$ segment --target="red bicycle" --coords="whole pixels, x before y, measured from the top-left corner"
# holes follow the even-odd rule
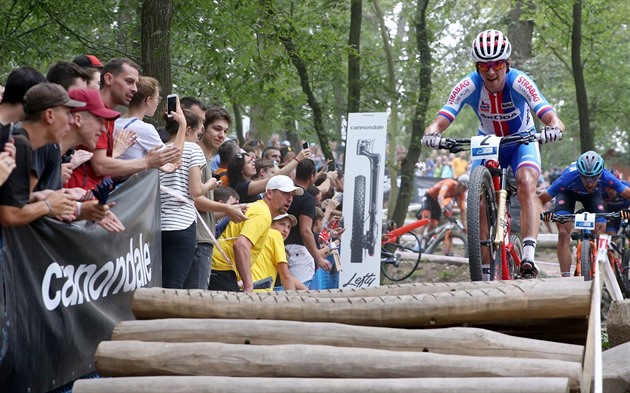
[[[500,166],[498,156],[501,147],[518,144],[536,143],[541,134],[521,133],[503,137],[488,135],[462,139],[442,138],[439,148],[455,153],[466,150],[470,147],[472,159],[483,159],[482,164],[474,168],[470,176],[467,203],[468,243],[470,276],[472,281],[491,280],[508,280],[521,278],[520,271],[522,248],[520,239],[511,233],[510,199],[516,195],[516,186],[508,182],[507,169]]]

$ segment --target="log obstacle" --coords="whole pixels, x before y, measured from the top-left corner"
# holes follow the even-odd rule
[[[240,392],[254,389],[258,392],[442,392],[554,392],[579,391],[585,377],[582,366],[586,332],[591,303],[592,281],[541,279],[508,282],[395,285],[387,287],[314,292],[260,293],[251,294],[153,288],[136,290],[132,309],[139,320],[120,322],[113,331],[112,340],[99,344],[95,358],[96,370],[102,375],[115,378],[78,381],[73,390],[78,393],[93,392]],[[565,344],[566,336],[579,345]],[[529,334],[532,338],[514,337]]]
[[[526,392],[549,393],[569,393],[569,378],[512,378],[410,378],[388,379],[328,379],[314,378],[310,379],[292,378],[244,378],[195,376],[173,377],[156,376],[131,378],[127,377],[110,379],[80,380],[74,383],[73,393],[136,393],[148,391],[149,386],[152,393],[214,393],[218,392],[229,393],[255,392],[260,393],[293,393],[298,392],[321,393],[380,393],[384,392],[415,393],[419,392],[428,393],[460,392],[475,393],[522,393]]]
[[[291,320],[314,322],[332,322],[356,325],[392,327],[431,327],[513,320],[536,320],[556,318],[587,317],[590,311],[591,283],[577,280],[538,281],[533,285],[525,281],[511,285],[461,291],[412,295],[353,298],[322,298],[287,296],[262,296],[258,294],[209,293],[201,290],[179,290],[156,288],[141,288],[134,293],[133,312],[138,319],[168,318],[213,318]]]
[[[569,378],[570,389],[578,389],[581,376],[581,363],[544,359],[463,356],[418,352],[399,352],[361,348],[339,348],[317,345],[279,345],[275,346],[208,343],[172,343],[129,341],[100,342],[95,355],[96,370],[102,375],[110,377],[164,375],[194,375],[250,377],[335,378],[398,378],[425,377],[429,378],[494,377],[536,377]]]
[[[311,323],[290,321],[211,319],[162,319],[160,320],[132,321],[121,322],[115,327],[112,337],[114,341],[125,340],[167,342],[173,343],[200,342],[214,342],[230,344],[271,345],[299,344],[378,349],[394,351],[425,352],[456,355],[550,359],[581,363],[583,355],[583,346],[573,345],[515,337],[483,329],[467,328],[422,329],[415,330],[357,326],[329,323]]]

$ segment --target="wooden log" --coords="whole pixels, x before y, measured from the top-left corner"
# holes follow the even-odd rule
[[[106,379],[78,380],[73,387],[73,393],[137,393],[149,391],[153,393],[231,393],[253,392],[260,393],[362,393],[371,392],[378,393],[394,391],[398,393],[435,393],[454,392],[481,393],[524,393],[528,392],[547,393],[569,393],[569,378],[453,378],[449,379],[441,378],[363,379],[325,379],[317,378],[309,379],[287,378],[245,378],[194,376],[173,377],[155,376],[153,377],[129,377]]]
[[[360,348],[340,348],[316,345],[242,345],[215,343],[173,343],[126,341],[100,342],[95,355],[96,371],[104,376],[196,375],[246,377],[340,378],[413,378],[522,377],[552,377],[569,378],[571,390],[579,388],[581,363],[544,359],[462,356],[419,352],[399,352]]]
[[[471,328],[453,328],[414,330],[357,326],[328,323],[312,323],[288,321],[211,319],[163,319],[143,321],[125,321],[118,324],[113,331],[112,340],[127,340],[173,342],[217,342],[229,344],[273,345],[292,344],[325,345],[340,347],[351,347],[380,349],[397,351],[426,352],[475,356],[484,356],[552,359],[576,362],[582,362],[583,347],[579,346],[513,337],[487,330]]]
[[[333,322],[360,325],[391,327],[431,327],[455,325],[465,323],[506,321],[513,320],[533,320],[551,318],[581,317],[589,314],[591,282],[568,280],[542,282],[525,289],[518,286],[501,287],[475,290],[414,295],[359,298],[318,298],[287,296],[261,296],[257,294],[236,295],[228,293],[215,293],[157,288],[140,288],[134,293],[133,310],[138,319],[171,318],[277,319],[316,322]]]

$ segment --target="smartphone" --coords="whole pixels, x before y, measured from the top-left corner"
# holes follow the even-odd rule
[[[303,150],[304,149],[308,149],[309,147],[309,146],[308,142],[304,142],[302,145]]]
[[[336,169],[336,165],[334,160],[328,163],[328,171],[335,171]]]
[[[9,127],[8,131],[0,133],[0,152],[4,151],[4,147],[6,143],[10,141],[13,135],[14,123],[11,123]]]
[[[178,95],[176,94],[169,94],[167,97],[167,115],[168,117],[172,117],[172,116],[171,112],[175,112],[177,109],[177,99]]]

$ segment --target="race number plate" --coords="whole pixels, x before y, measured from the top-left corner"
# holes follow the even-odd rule
[[[578,230],[589,230],[593,231],[595,228],[595,223],[596,213],[581,213],[575,215],[574,228]]]
[[[493,160],[498,161],[499,147],[500,142],[502,138],[494,135],[487,135],[483,136],[473,136],[471,139],[471,160]]]

